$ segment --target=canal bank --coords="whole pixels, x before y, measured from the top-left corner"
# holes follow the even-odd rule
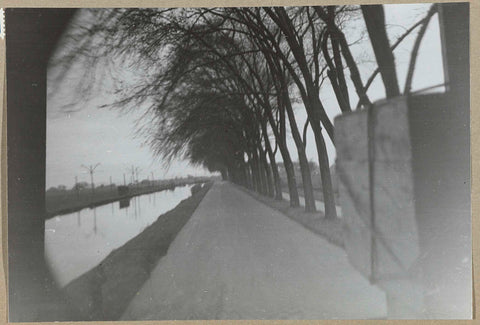
[[[115,202],[122,200],[129,199],[142,195],[168,190],[172,190],[180,186],[192,185],[200,183],[204,183],[213,179],[206,177],[197,177],[193,179],[177,179],[166,181],[157,181],[145,184],[137,184],[125,186],[103,186],[95,188],[93,195],[91,189],[55,191],[46,193],[46,212],[45,219],[47,220],[53,217],[67,214],[79,211],[86,208],[92,208]],[[118,188],[126,188],[128,192],[119,191]]]
[[[189,219],[210,188],[212,183],[206,183],[202,189],[180,203],[173,209],[163,214],[140,234],[130,240],[123,246],[111,252],[100,264],[71,282],[62,289],[71,305],[77,309],[82,316],[82,320],[117,320],[121,315],[139,289],[148,278],[150,273],[161,257],[165,255],[171,243],[179,232]]]
[[[166,213],[174,208],[183,200],[191,196],[191,185],[177,187],[173,189],[143,195],[93,208],[86,208],[76,212],[48,219],[45,223],[45,258],[58,285],[63,287],[76,278],[93,268],[105,259],[109,253],[125,244],[157,220],[159,215]]]

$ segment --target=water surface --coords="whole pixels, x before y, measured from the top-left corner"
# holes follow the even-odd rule
[[[182,200],[190,196],[190,185],[182,187],[177,187],[173,190],[167,190],[135,197],[126,202],[115,202],[94,208],[86,208],[80,211],[55,217],[45,221],[45,257],[58,284],[63,287],[71,281],[99,264],[111,251],[119,247],[138,234],[155,221],[162,214],[172,209]]]

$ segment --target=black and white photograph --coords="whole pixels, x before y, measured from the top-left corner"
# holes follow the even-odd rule
[[[8,322],[178,320],[460,319],[473,319],[470,124],[470,2],[355,4],[333,4],[246,6],[234,3],[229,7],[191,3],[190,7],[77,8],[5,8],[6,89],[7,206]]]

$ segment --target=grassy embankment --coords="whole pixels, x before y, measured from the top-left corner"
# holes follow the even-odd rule
[[[185,178],[161,181],[155,181],[155,183],[140,184],[130,185],[128,195],[120,195],[117,190],[117,186],[104,186],[96,187],[93,195],[91,188],[84,188],[77,191],[73,189],[68,190],[46,191],[46,208],[47,212],[46,217],[47,219],[58,215],[70,213],[89,207],[94,207],[121,200],[122,199],[136,196],[176,188],[174,187],[209,181],[212,178],[202,177],[196,177],[194,178]]]
[[[343,248],[344,247],[343,234],[343,220],[338,218],[332,219],[326,219],[323,212],[310,213],[306,213],[303,207],[294,208],[290,207],[288,200],[277,201],[272,198],[261,195],[253,191],[240,186],[237,186],[259,201],[282,213],[293,220],[299,223],[311,231],[322,236],[323,237],[333,244]]]
[[[191,196],[181,202],[173,209],[160,216],[155,222],[138,235],[119,248],[113,251],[97,266],[71,282],[63,290],[70,303],[77,308],[84,320],[118,320],[128,306],[131,300],[149,277],[150,273],[157,264],[161,257],[165,255],[171,243],[182,228],[187,222],[212,185],[211,181]]]
[[[323,201],[323,196],[321,180],[320,171],[316,164],[310,163],[312,184],[314,192],[314,196],[315,200]],[[298,162],[294,162],[295,176],[298,191],[300,196],[304,196],[303,189],[303,183],[301,175],[301,171]],[[280,163],[279,169],[282,187],[282,191],[286,193],[289,192],[286,173],[282,165]],[[332,182],[335,194],[335,198],[338,200],[339,196],[338,185],[338,181],[336,176],[335,165],[330,168],[331,172]]]

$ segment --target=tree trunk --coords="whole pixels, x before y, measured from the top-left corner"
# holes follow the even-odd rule
[[[255,148],[252,150],[253,154],[254,167],[257,175],[258,175],[257,180],[258,178],[258,192],[263,195],[267,195],[266,188],[266,178],[261,166],[257,149]]]
[[[253,153],[249,159],[249,163],[251,171],[252,178],[252,182],[253,190],[258,193],[260,193],[260,185],[258,171],[255,165],[255,163],[253,157]]]
[[[227,169],[226,168],[222,168],[221,171],[222,180],[227,181],[225,180],[229,180],[228,179]]]
[[[243,186],[244,187],[248,188],[248,179],[245,167],[245,163],[243,159],[243,157],[238,169],[240,179],[239,180],[239,184]]]
[[[344,34],[336,24],[334,20],[324,11],[323,7],[319,6],[315,6],[314,8],[317,14],[327,25],[332,38],[339,42],[338,43],[346,63],[350,71],[350,77],[360,100],[363,105],[370,105],[371,103],[367,95],[361,79],[360,73],[357,65],[350,50],[349,46]]]
[[[260,161],[262,165],[266,178],[266,191],[268,195],[268,196],[273,198],[275,195],[274,185],[271,170],[266,157],[266,151],[259,144]]]
[[[321,177],[323,198],[324,203],[325,207],[325,217],[328,218],[332,218],[332,219],[337,217],[334,193],[330,170],[328,157],[325,143],[321,132],[320,121],[312,121],[311,124],[315,139],[317,150]]]
[[[322,190],[324,198],[325,208],[325,215],[329,218],[335,218],[336,216],[335,200],[329,165],[329,161],[325,143],[321,131],[322,129],[320,125],[322,111],[325,112],[314,85],[310,80],[305,80],[306,82],[308,98],[305,102],[308,117],[311,123],[312,130],[314,134],[318,157],[322,184]],[[333,142],[334,140],[333,135],[330,135]]]
[[[241,185],[243,185],[243,180],[245,179],[241,177],[241,169],[238,167],[240,166],[236,164],[231,167],[232,173],[233,182],[236,184]]]
[[[246,182],[246,187],[250,189],[253,189],[253,184],[250,169],[248,162],[244,162],[243,166]]]
[[[290,123],[290,127],[297,149],[301,171],[302,180],[304,192],[305,204],[305,212],[315,212],[316,208],[310,169],[300,133],[297,126],[292,106],[290,100],[288,96],[288,92],[281,92],[284,93],[284,98],[285,106]]]
[[[347,110],[351,111],[350,101],[348,92],[348,88],[346,82],[345,76],[344,74],[342,61],[341,54],[338,42],[335,38],[331,38],[332,47],[333,51],[333,56],[336,68],[338,83],[344,99],[347,105]]]
[[[267,152],[269,156],[270,163],[274,181],[275,193],[275,199],[277,200],[281,200],[283,199],[282,195],[282,191],[280,175],[279,176],[278,166],[276,162],[275,156],[272,150],[272,148],[268,137],[266,125],[266,122],[262,121],[262,130],[264,135],[264,139]]]
[[[267,116],[273,132],[277,140],[278,146],[284,162],[284,165],[287,176],[287,181],[289,189],[289,198],[291,207],[299,207],[299,196],[295,176],[293,164],[287,147],[286,145],[285,132],[279,133],[276,127],[271,110],[267,110]]]
[[[246,158],[246,162],[247,174],[249,175],[249,179],[250,187],[254,192],[255,190],[255,178],[253,173],[252,162],[251,154],[248,150],[246,153],[247,157]]]
[[[336,66],[337,62],[334,64],[330,56],[328,49],[328,43],[329,35],[327,32],[322,41],[321,45],[324,58],[329,68],[327,75],[330,81],[336,97],[340,108],[342,112],[347,112],[351,110],[348,102],[347,101],[349,97],[345,98],[343,90],[340,84],[340,77]],[[337,53],[337,56],[339,55],[338,50],[333,53]],[[340,61],[339,64],[341,64],[341,58],[338,60],[335,61]],[[334,43],[332,38],[332,48]],[[335,43],[337,46],[338,48],[338,43]],[[342,70],[343,68],[341,65],[340,67]],[[341,75],[343,76],[343,70]]]
[[[307,87],[306,86],[308,95],[302,93],[302,97],[307,96],[312,96],[309,85],[309,82],[313,87],[313,78],[303,46],[303,45],[298,42],[295,36],[295,28],[287,13],[283,7],[275,7],[274,9],[278,16],[277,18],[270,10],[265,9],[272,19],[276,22],[278,27],[282,30],[286,37],[286,40],[297,63]],[[316,113],[323,124],[328,134],[334,143],[334,128],[322,105],[315,107],[319,110]],[[298,85],[300,91],[303,87],[299,78],[294,78],[295,83]],[[294,76],[295,72],[290,71],[290,75]],[[292,66],[288,63],[284,62],[285,66]],[[309,104],[304,99],[305,105]],[[318,99],[318,88],[316,92]]]
[[[227,168],[227,178],[230,182],[235,183],[234,176],[234,172],[233,174],[232,168],[233,167],[229,166]]]
[[[382,5],[362,5],[361,7],[366,26],[382,78],[386,92],[386,97],[390,98],[398,96],[400,93],[398,81],[395,66],[395,62],[393,53],[390,47],[385,25],[385,17],[384,10]]]

